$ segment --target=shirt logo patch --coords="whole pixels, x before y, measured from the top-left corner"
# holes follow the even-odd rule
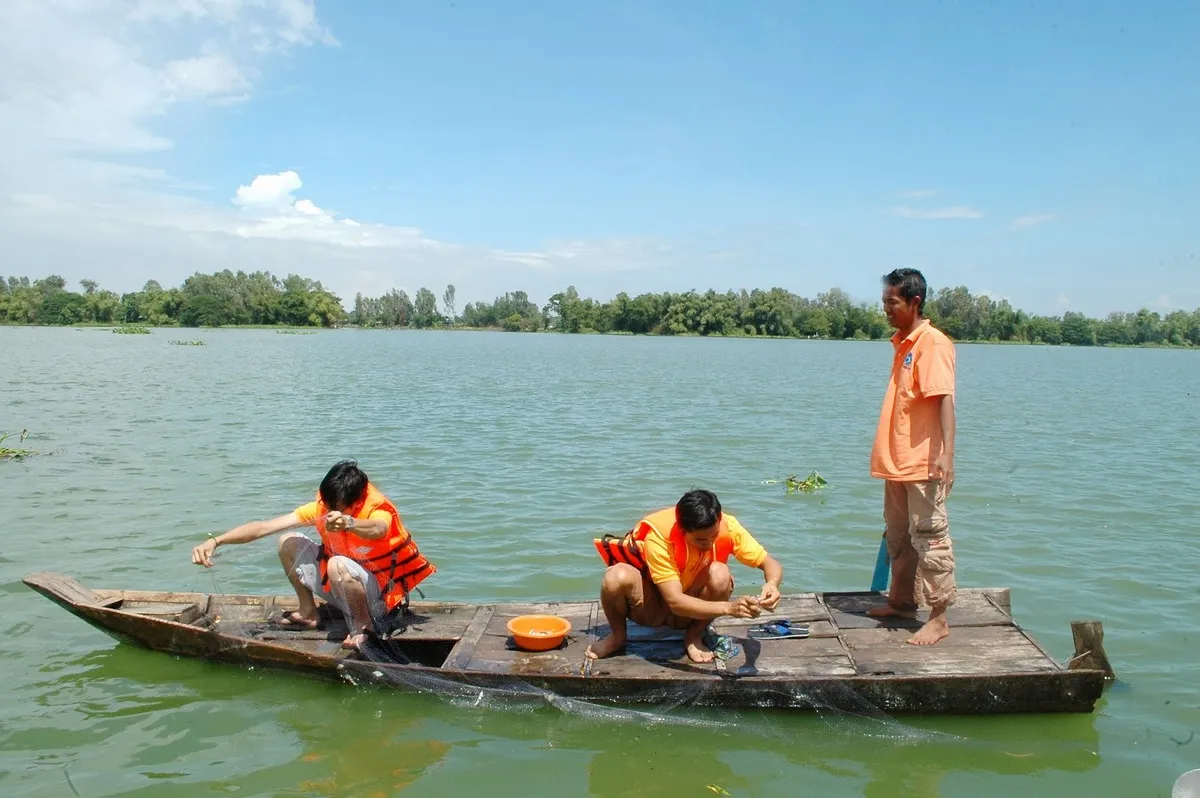
[[[910,351],[906,356],[903,362],[903,366],[906,368],[911,368],[913,359],[913,353]]]

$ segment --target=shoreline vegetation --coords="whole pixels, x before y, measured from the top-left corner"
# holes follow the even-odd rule
[[[0,277],[0,325],[99,327],[113,328],[113,332],[148,333],[151,327],[266,328],[298,335],[320,328],[436,329],[719,337],[746,337],[851,340],[885,340],[892,334],[878,304],[853,301],[845,292],[835,287],[811,300],[782,289],[643,294],[631,298],[625,291],[605,302],[580,297],[574,286],[553,295],[541,308],[522,291],[512,291],[490,302],[472,302],[456,313],[455,286],[447,286],[439,302],[434,293],[422,286],[413,298],[396,289],[374,298],[356,295],[351,311],[319,282],[293,274],[281,280],[265,272],[225,272],[192,275],[178,288],[165,289],[156,281],[148,281],[141,291],[119,295],[90,280],[80,280],[81,292],[70,291],[63,277],[55,275],[32,281],[26,277]],[[926,315],[957,343],[977,343],[1136,347],[1200,347],[1200,309],[1160,314],[1145,308],[1094,319],[1072,311],[1059,316],[1035,316],[961,287],[939,289],[926,302]]]

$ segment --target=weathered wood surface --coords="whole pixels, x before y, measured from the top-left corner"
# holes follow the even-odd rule
[[[1115,673],[1109,661],[1103,645],[1103,628],[1099,621],[1073,621],[1071,625],[1075,652],[1069,663],[1070,669],[1086,669],[1103,671],[1108,679],[1115,679]]]
[[[861,629],[874,628],[917,629],[928,619],[929,613],[928,609],[919,610],[917,619],[894,618],[878,619],[865,615],[867,609],[883,604],[880,595],[872,593],[830,593],[823,596],[834,621],[840,629]],[[974,591],[960,590],[957,601],[947,610],[947,621],[951,628],[994,625],[1013,625],[1013,619],[987,597],[984,591]]]
[[[527,652],[516,648],[506,627],[508,621],[520,615],[548,613],[546,605],[496,605],[478,641],[473,647],[461,670],[509,674],[521,676],[547,674],[580,674],[584,663],[588,637],[586,627],[591,615],[593,602],[556,605],[551,613],[569,621],[572,627],[563,645],[558,648],[543,652]]]
[[[622,700],[661,694],[662,689],[691,690],[696,703],[725,706],[852,707],[867,702],[895,712],[1090,711],[1103,686],[1103,663],[1093,658],[1099,638],[1094,630],[1077,633],[1077,656],[1068,667],[1049,656],[1011,617],[1007,589],[963,590],[949,613],[952,634],[934,647],[916,647],[905,642],[926,616],[915,621],[871,618],[864,613],[883,599],[874,593],[809,593],[784,596],[776,610],[752,621],[724,617],[713,624],[715,633],[731,636],[739,649],[729,660],[694,664],[684,654],[681,630],[646,629],[630,624],[627,649],[619,656],[593,661],[583,654],[589,645],[610,632],[598,601],[476,605],[416,601],[382,645],[391,658],[371,662],[339,645],[347,633],[344,621],[324,606],[321,630],[280,627],[279,616],[297,606],[294,596],[250,596],[87,589],[74,580],[55,574],[34,574],[24,580],[31,587],[114,637],[137,645],[178,654],[248,664],[262,664],[379,682],[405,671],[476,686],[511,684],[513,679],[563,695]],[[566,617],[573,626],[564,645],[547,653],[517,650],[505,625],[515,615],[545,613]],[[749,628],[783,618],[810,629],[807,639],[751,638]]]
[[[915,646],[908,643],[909,631],[883,628],[845,630],[842,635],[855,661],[859,675],[933,676],[954,675],[981,675],[1009,673],[1062,672],[1062,666],[1042,654],[1013,626],[965,626],[958,628],[952,627],[951,635],[932,647]]]

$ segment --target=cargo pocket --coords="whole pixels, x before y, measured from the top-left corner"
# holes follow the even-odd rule
[[[932,607],[950,605],[956,599],[955,562],[954,554],[947,538],[945,547],[933,548],[919,546],[919,557],[917,581],[925,603]]]

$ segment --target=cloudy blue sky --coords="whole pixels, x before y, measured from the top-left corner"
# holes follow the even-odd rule
[[[539,301],[572,283],[585,295],[781,286],[808,296],[837,285],[864,301],[877,299],[879,274],[901,264],[922,268],[935,288],[962,284],[1041,313],[1200,306],[1200,3],[1165,0],[1144,7],[1106,0],[1023,3],[647,2],[562,3],[555,0],[358,0],[4,0],[0,13],[0,273],[94,278],[116,291],[134,290],[149,278],[175,285],[194,270],[260,269],[317,277],[350,303],[354,293],[457,285],[460,304],[520,288]]]

